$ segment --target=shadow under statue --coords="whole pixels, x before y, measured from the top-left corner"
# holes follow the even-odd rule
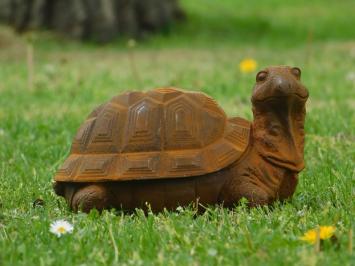
[[[71,209],[87,212],[94,208],[99,210],[113,208],[130,211],[136,208],[146,208],[148,202],[153,211],[169,210],[198,201],[201,205],[222,204],[226,207],[231,207],[243,198],[247,198],[249,206],[267,205],[277,200],[285,200],[293,195],[298,181],[297,175],[304,167],[304,136],[305,106],[308,96],[308,91],[300,82],[301,72],[299,68],[280,66],[266,68],[257,74],[251,100],[254,120],[250,122],[239,117],[229,118],[214,100],[201,92],[190,92],[172,88],[160,88],[146,92],[130,92],[119,95],[94,110],[80,128],[73,142],[71,153],[54,177],[54,188],[56,193],[65,198]]]

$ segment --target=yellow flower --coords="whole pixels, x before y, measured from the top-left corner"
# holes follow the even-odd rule
[[[248,58],[243,60],[242,60],[239,65],[240,71],[243,73],[249,73],[255,71],[257,67],[257,62],[255,60]]]
[[[319,229],[319,236],[321,240],[324,240],[332,237],[333,236],[336,229],[334,226],[320,226]],[[317,229],[314,229],[307,231],[300,239],[304,241],[311,243],[309,244],[313,244],[316,242],[317,236]]]

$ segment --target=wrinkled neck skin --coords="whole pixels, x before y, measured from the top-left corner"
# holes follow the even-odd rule
[[[231,167],[230,179],[226,184],[221,198],[228,204],[243,197],[254,198],[256,203],[265,204],[270,203],[277,199],[286,199],[292,196],[295,190],[297,183],[297,175],[304,167],[303,155],[304,139],[304,124],[305,112],[304,103],[286,98],[284,99],[274,99],[257,104],[253,106],[254,120],[251,127],[250,142],[247,150],[243,156],[236,164]]]
[[[241,170],[244,176],[248,176],[250,182],[255,184],[268,194],[268,203],[270,203],[277,199],[282,200],[288,199],[294,194],[298,181],[297,176],[298,172],[282,164],[276,163],[270,160],[259,148],[260,140],[251,135],[251,144],[244,160],[244,164]],[[254,125],[252,125],[251,133],[255,133]]]

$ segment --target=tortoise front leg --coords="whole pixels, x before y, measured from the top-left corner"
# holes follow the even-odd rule
[[[222,189],[219,200],[224,206],[228,207],[232,207],[237,204],[243,198],[248,199],[248,207],[254,207],[264,205],[271,203],[271,199],[267,192],[260,187],[248,181],[244,180],[244,182],[240,182],[241,180],[236,179],[229,181],[231,182],[226,183]]]
[[[261,188],[251,183],[246,183],[237,188],[235,194],[238,199],[245,198],[248,200],[248,205],[249,207],[253,207],[265,205],[270,204],[271,202],[269,195]]]
[[[96,209],[100,211],[106,209],[110,207],[109,203],[110,199],[109,192],[106,186],[101,184],[89,184],[78,188],[70,199],[66,197],[69,204],[71,208],[75,211],[80,210],[84,212],[89,213],[91,209]]]

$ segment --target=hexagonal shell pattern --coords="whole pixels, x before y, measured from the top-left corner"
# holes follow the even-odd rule
[[[92,112],[79,129],[73,141],[71,153],[57,172],[54,181],[85,182],[119,181],[128,180],[170,178],[184,177],[201,175],[214,172],[228,166],[239,159],[246,149],[249,141],[250,123],[242,118],[227,119],[224,112],[213,99],[201,92],[189,92],[169,87],[156,89],[145,93],[141,92],[128,92],[112,98],[109,102],[100,106]]]

